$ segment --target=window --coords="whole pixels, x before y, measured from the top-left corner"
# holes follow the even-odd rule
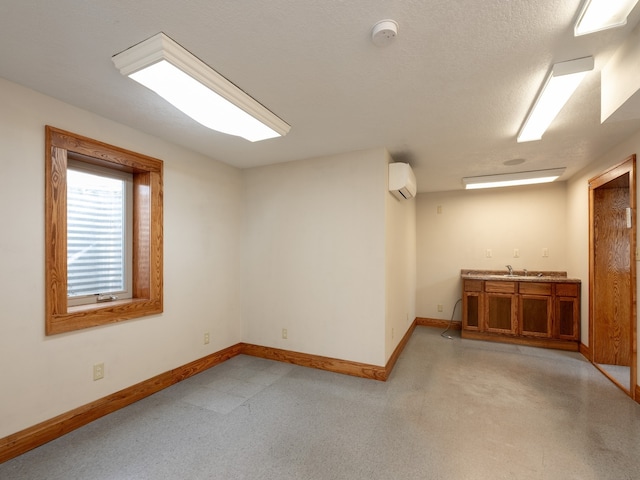
[[[67,173],[67,288],[68,306],[117,300],[131,297],[131,275],[132,185],[132,174],[73,160],[69,153]]]
[[[162,161],[47,126],[46,131],[45,205],[46,209],[46,333],[50,335],[129,319],[162,312],[162,175],[163,165]]]

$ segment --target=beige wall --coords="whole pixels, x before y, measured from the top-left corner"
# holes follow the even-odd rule
[[[504,269],[507,263],[518,269],[566,270],[569,276],[582,280],[581,327],[581,342],[589,346],[588,321],[589,240],[588,235],[588,180],[640,151],[640,132],[617,146],[567,182],[538,186],[478,191],[459,191],[419,194],[417,204],[417,269],[416,316],[448,320],[461,289],[459,274],[461,268],[486,269]],[[541,248],[549,248],[549,258],[541,257]],[[520,258],[513,258],[514,247],[520,250]],[[492,258],[486,258],[486,249],[492,249]],[[455,320],[461,320],[461,311],[457,308]],[[438,304],[443,305],[443,312],[436,311]]]
[[[385,250],[386,254],[386,317],[385,340],[385,361],[388,360],[415,318],[416,264],[416,199],[399,200],[390,193],[386,192]]]
[[[1,165],[0,212],[2,231],[0,238],[0,297],[2,308],[0,315],[0,384],[0,437],[4,436],[241,341],[241,315],[239,299],[239,279],[241,216],[241,171],[62,103],[0,79],[0,144],[2,148]],[[164,314],[71,333],[45,337],[44,331],[44,124],[60,128],[162,159],[164,163]],[[105,379],[95,382],[92,378],[92,365],[100,362],[105,363]],[[204,331],[211,333],[211,344],[203,345]]]
[[[2,167],[3,187],[0,191],[0,214],[4,224],[0,242],[2,319],[0,340],[1,384],[6,395],[0,395],[0,438],[241,341],[383,366],[415,316],[415,201],[398,202],[387,190],[389,154],[382,148],[242,171],[0,79]],[[44,336],[44,128],[47,124],[164,160],[164,312],[158,315],[51,337]],[[105,363],[105,379],[92,381],[92,365]],[[211,344],[203,345],[204,332],[210,332]],[[288,340],[282,340],[282,327],[288,329]]]
[[[419,194],[417,198],[417,271],[416,314],[420,317],[450,320],[456,301],[461,297],[460,269],[506,270],[505,265],[510,264],[516,269],[543,270],[568,270],[567,255],[566,186],[563,182],[537,186]],[[461,304],[456,309],[455,320],[461,320]],[[549,257],[542,257],[542,249],[548,249]],[[519,250],[519,258],[514,258],[514,248]],[[487,259],[486,250],[491,250],[492,257]],[[438,305],[443,305],[443,312],[438,312]],[[568,271],[569,276],[575,276],[576,272]]]
[[[245,189],[244,275],[243,291],[245,340],[250,343],[378,365],[384,365],[385,297],[384,251],[386,171],[387,153],[383,148],[251,169],[244,171]],[[282,328],[288,330],[288,339],[282,339]]]
[[[388,192],[388,163],[392,160],[385,149],[374,149],[245,170],[245,207],[243,309],[245,342],[383,366],[415,318],[415,200],[399,201]],[[282,338],[282,328],[287,329],[287,339]]]

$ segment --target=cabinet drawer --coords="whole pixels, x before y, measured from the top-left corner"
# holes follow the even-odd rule
[[[504,281],[485,281],[485,292],[508,293],[516,293],[516,282]]]
[[[519,292],[522,294],[547,295],[552,295],[552,283],[535,283],[521,282],[519,285]]]
[[[557,283],[555,287],[556,287],[556,292],[555,292],[557,296],[570,297],[578,297],[580,289],[580,284],[574,283]]]
[[[463,288],[465,292],[482,292],[483,290],[483,283],[485,283],[481,280],[464,280],[464,288]]]

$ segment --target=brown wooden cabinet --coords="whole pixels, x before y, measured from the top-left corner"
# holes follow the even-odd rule
[[[485,281],[485,320],[484,331],[505,334],[516,334],[518,325],[517,318],[517,298],[515,294],[517,291],[517,283],[504,281]]]
[[[537,281],[533,280],[519,281],[506,279],[463,279],[463,304],[462,337],[516,343],[569,350],[578,350],[580,337],[579,327],[580,305],[580,282]]]
[[[556,285],[555,296],[555,325],[556,329],[554,333],[556,337],[561,339],[579,341],[580,339],[580,327],[579,323],[580,317],[580,284],[560,284]]]
[[[519,319],[520,317],[519,332],[520,335],[544,338],[551,338],[553,335],[552,324],[553,318],[552,287],[552,283],[525,283],[523,282],[519,284]]]
[[[463,295],[463,312],[465,312],[463,316],[463,329],[479,331],[481,325],[481,321],[483,317],[483,293],[484,282],[479,280],[464,280]]]

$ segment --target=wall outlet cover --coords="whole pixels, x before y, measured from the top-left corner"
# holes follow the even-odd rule
[[[98,363],[100,364],[95,364],[93,367],[93,379],[94,381],[99,380],[104,378],[104,364],[102,363]]]

